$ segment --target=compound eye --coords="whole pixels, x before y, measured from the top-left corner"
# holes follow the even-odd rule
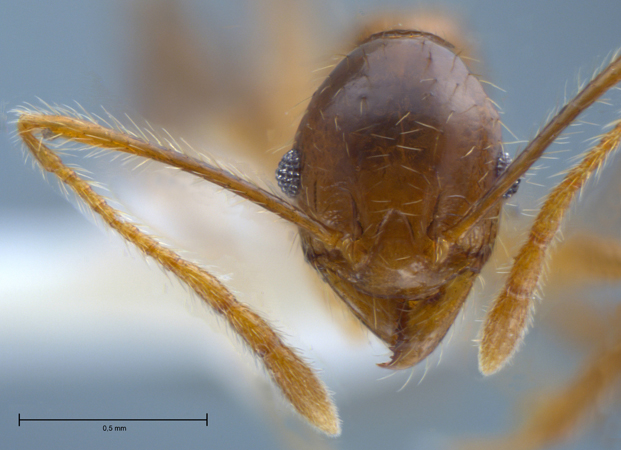
[[[283,157],[279,163],[276,172],[276,179],[281,190],[289,197],[294,197],[298,194],[300,187],[300,173],[301,165],[300,152],[296,149],[290,149]]]
[[[508,153],[504,152],[501,152],[500,156],[497,163],[496,172],[497,176],[501,175],[512,162],[512,160]],[[518,178],[514,183],[507,191],[503,196],[503,198],[507,199],[513,196],[518,190],[519,185],[521,181],[521,178]]]

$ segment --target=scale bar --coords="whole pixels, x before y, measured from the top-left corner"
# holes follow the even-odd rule
[[[178,418],[150,419],[115,419],[107,418],[103,419],[65,418],[21,418],[21,414],[18,412],[18,426],[21,426],[21,421],[38,422],[126,422],[130,421],[135,422],[190,422],[194,421],[199,422],[205,422],[206,426],[208,426],[208,414],[207,412],[204,419],[182,419]]]

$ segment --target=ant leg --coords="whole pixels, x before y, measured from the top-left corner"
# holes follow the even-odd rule
[[[618,395],[621,377],[621,341],[617,340],[613,345],[600,351],[599,355],[588,363],[577,376],[554,392],[543,395],[539,393],[531,394],[538,401],[528,402],[528,416],[524,418],[522,426],[505,436],[493,438],[472,440],[461,448],[475,450],[492,449],[532,449],[547,448],[564,442],[570,437],[575,437],[596,421],[601,421],[609,411],[611,401],[606,401]]]
[[[542,273],[552,241],[558,230],[562,220],[572,201],[592,173],[600,168],[608,155],[616,149],[621,141],[621,120],[602,137],[599,144],[590,150],[580,164],[570,170],[564,179],[549,195],[533,224],[528,239],[516,257],[509,276],[502,291],[496,299],[486,317],[483,329],[479,355],[479,365],[481,372],[487,375],[498,371],[513,355],[522,341],[532,318],[532,312],[534,305],[534,293]]]
[[[554,251],[548,275],[548,283],[553,286],[560,286],[567,287],[578,286],[588,281],[607,282],[613,283],[621,281],[621,243],[616,239],[608,237],[603,237],[587,233],[581,233],[570,237],[563,241]]]
[[[85,121],[65,117],[24,114],[17,120],[17,132],[43,169],[55,175],[110,226],[126,240],[132,243],[146,255],[152,258],[194,290],[205,303],[217,313],[221,315],[263,363],[271,377],[297,411],[315,426],[330,435],[339,435],[340,425],[335,408],[325,387],[310,367],[291,349],[285,345],[280,337],[260,316],[236,300],[230,292],[214,277],[202,268],[185,260],[122,218],[122,214],[108,205],[104,198],[95,192],[87,181],[81,178],[74,170],[63,164],[59,156],[44,144],[45,138],[58,137],[104,148],[128,150],[139,144],[147,147],[144,142]],[[160,151],[164,156],[173,151]]]

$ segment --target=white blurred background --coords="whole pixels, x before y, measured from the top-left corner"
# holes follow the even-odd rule
[[[443,11],[460,22],[482,63],[477,66],[483,77],[505,90],[486,89],[503,110],[503,121],[519,139],[529,140],[547,115],[621,45],[621,5],[615,1],[592,2],[538,1],[386,2],[358,1],[281,2],[273,1],[204,2],[40,1],[6,3],[0,16],[0,115],[0,162],[0,438],[6,448],[206,448],[452,448],[463,439],[503,435],[515,429],[526,410],[524,398],[562,386],[575,376],[593,348],[572,342],[546,325],[565,305],[544,301],[522,351],[511,366],[489,379],[479,375],[474,338],[497,279],[491,266],[486,289],[478,287],[448,344],[430,358],[427,375],[424,366],[393,375],[374,366],[388,358],[388,351],[367,334],[352,329],[346,315],[330,302],[331,295],[305,265],[292,227],[201,183],[157,169],[138,171],[136,183],[124,167],[88,161],[115,190],[114,197],[158,235],[217,273],[238,296],[264,314],[317,369],[335,397],[343,422],[343,435],[337,439],[323,438],[291,413],[254,360],[218,320],[210,316],[187,291],[111,233],[90,223],[25,161],[14,137],[9,110],[25,102],[80,103],[89,111],[101,112],[100,105],[121,118],[126,111],[140,123],[145,118],[192,143],[194,148],[239,163],[241,170],[260,180],[271,180],[276,162],[292,137],[303,103],[326,72],[314,72],[350,48],[356,30],[380,13],[397,11],[405,19],[413,11]],[[516,221],[507,228],[521,230],[517,212],[528,210],[555,180],[549,178],[587,147],[582,141],[619,116],[619,94],[612,106],[602,105],[588,116],[583,135],[563,147],[572,151],[524,183],[508,214]],[[576,207],[574,224],[618,239],[619,195],[609,169],[598,192],[585,194],[584,211]],[[573,449],[621,447],[619,407],[607,410],[598,423],[561,447]],[[31,418],[200,418],[209,413],[209,427],[196,423],[111,423],[128,430],[104,433],[101,423],[17,423],[17,414]],[[615,299],[613,286],[595,286],[598,298]],[[524,144],[507,146],[512,154]]]

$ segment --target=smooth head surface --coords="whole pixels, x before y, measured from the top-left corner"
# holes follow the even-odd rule
[[[412,366],[434,349],[449,328],[469,291],[474,278],[490,255],[496,232],[498,207],[458,242],[447,242],[442,237],[488,189],[500,172],[501,132],[498,115],[475,76],[471,74],[449,44],[434,35],[411,31],[393,31],[373,35],[341,61],[314,95],[297,132],[294,147],[300,154],[300,190],[294,201],[303,211],[344,234],[342,251],[329,250],[319,241],[302,231],[302,244],[307,258],[368,328],[389,344],[395,353],[392,368]],[[413,321],[413,314],[418,320],[438,322],[425,332]],[[397,347],[408,346],[408,357],[398,356]],[[414,344],[423,352],[414,358],[410,349]]]

